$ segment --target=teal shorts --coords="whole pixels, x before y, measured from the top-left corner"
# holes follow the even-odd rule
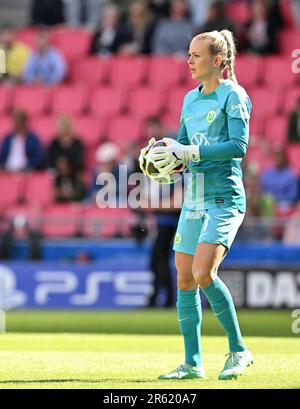
[[[189,211],[183,208],[181,212],[174,241],[173,250],[187,254],[194,255],[198,244],[202,243],[221,244],[225,246],[228,252],[231,246],[239,228],[244,218],[245,214],[235,207],[225,207],[225,205],[201,211],[197,210]]]

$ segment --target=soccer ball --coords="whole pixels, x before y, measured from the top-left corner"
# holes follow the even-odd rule
[[[187,164],[181,164],[173,169],[166,175],[160,173],[160,171],[156,168],[154,163],[150,159],[150,153],[152,148],[162,146],[166,146],[166,143],[163,141],[157,141],[152,145],[147,154],[145,158],[146,163],[145,168],[146,173],[149,178],[154,181],[161,184],[171,184],[175,183],[180,180],[183,174],[187,168]]]

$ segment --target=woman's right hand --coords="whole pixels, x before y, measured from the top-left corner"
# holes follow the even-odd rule
[[[151,147],[156,141],[156,139],[155,138],[151,138],[148,143],[148,144],[145,148],[141,149],[141,151],[139,157],[139,164],[140,168],[144,174],[145,175],[146,175],[145,170],[146,162],[145,158]]]

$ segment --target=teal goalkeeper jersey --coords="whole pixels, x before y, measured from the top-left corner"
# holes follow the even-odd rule
[[[251,101],[244,88],[230,80],[224,80],[211,94],[201,94],[203,84],[187,93],[184,99],[177,142],[187,145],[194,144],[199,145],[200,155],[200,162],[189,162],[189,179],[183,207],[189,210],[201,210],[221,206],[219,205],[236,206],[242,212],[246,212],[246,198],[242,178],[241,161],[247,150],[249,135],[249,123],[251,107]]]

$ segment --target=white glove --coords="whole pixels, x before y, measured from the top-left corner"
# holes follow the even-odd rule
[[[145,175],[146,175],[145,170],[146,160],[145,158],[152,145],[156,142],[156,140],[155,138],[151,138],[148,142],[148,144],[145,148],[141,149],[141,151],[139,157],[139,164],[140,168],[144,174]]]
[[[155,167],[159,170],[161,174],[168,174],[172,170],[177,167],[181,165],[186,164],[190,161],[196,162],[200,160],[200,153],[198,145],[185,145],[181,144],[175,140],[170,138],[163,138],[163,140],[166,144],[166,146],[156,147],[151,150],[149,159],[154,163]]]

